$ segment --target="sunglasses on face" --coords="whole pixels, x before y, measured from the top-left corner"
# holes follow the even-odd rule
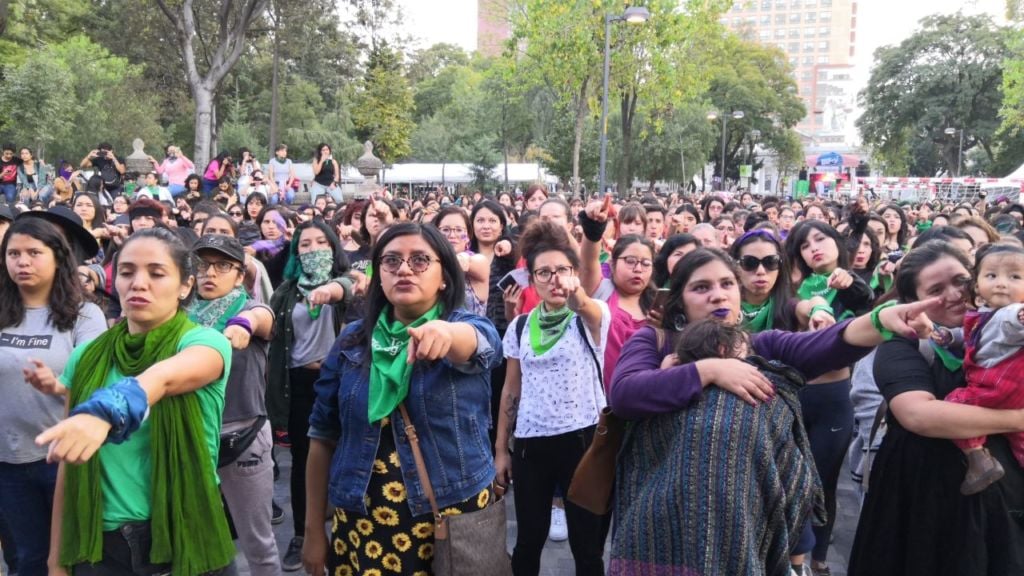
[[[766,271],[775,271],[779,269],[781,262],[781,258],[777,255],[771,255],[763,258],[759,258],[749,255],[739,258],[739,265],[744,271],[751,272],[755,272],[759,267],[763,265]]]

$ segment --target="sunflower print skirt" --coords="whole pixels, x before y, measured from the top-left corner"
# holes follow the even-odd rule
[[[431,576],[434,542],[434,526],[431,514],[413,516],[406,501],[407,497],[389,418],[382,420],[380,442],[372,475],[364,498],[369,515],[337,509],[332,520],[331,550],[328,560],[329,574],[333,576],[385,576],[390,575]],[[489,486],[475,496],[441,511],[447,516],[485,509],[493,497]]]

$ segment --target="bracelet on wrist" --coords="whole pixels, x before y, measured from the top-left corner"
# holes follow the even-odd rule
[[[232,326],[237,326],[247,331],[250,336],[253,334],[253,330],[252,325],[249,319],[245,317],[241,316],[234,316],[225,323],[225,328]]]
[[[884,341],[888,341],[892,339],[895,334],[892,331],[885,328],[880,319],[880,313],[885,309],[897,305],[897,301],[889,301],[878,306],[873,309],[870,314],[870,318],[872,325],[879,333],[882,337]]]

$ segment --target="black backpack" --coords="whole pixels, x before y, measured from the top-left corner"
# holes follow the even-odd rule
[[[101,178],[104,188],[108,190],[114,190],[120,188],[122,183],[122,176],[117,170],[113,161],[108,160],[108,161],[104,163],[98,172]]]

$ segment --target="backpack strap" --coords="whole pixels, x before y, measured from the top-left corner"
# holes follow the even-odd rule
[[[514,327],[517,341],[521,346],[522,337],[526,324],[529,314],[522,314],[515,319],[515,327]]]
[[[585,325],[580,315],[576,313],[575,321],[583,341],[591,356],[595,365],[602,391],[604,389],[604,384],[602,368],[595,351],[588,338]]]

